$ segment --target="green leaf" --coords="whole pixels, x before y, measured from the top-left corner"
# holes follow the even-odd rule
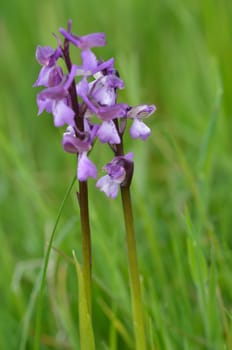
[[[79,290],[79,316],[80,330],[80,334],[81,350],[95,350],[95,346],[94,335],[92,325],[92,321],[89,313],[88,306],[85,284],[81,267],[77,260],[74,250],[73,253],[74,262],[77,274]]]

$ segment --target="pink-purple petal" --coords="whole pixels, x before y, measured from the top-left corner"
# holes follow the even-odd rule
[[[136,139],[137,138],[141,138],[144,142],[147,138],[151,133],[151,131],[149,127],[140,120],[138,119],[134,119],[132,125],[130,129],[130,134],[132,138]]]
[[[99,128],[97,132],[97,135],[99,139],[102,143],[118,144],[121,142],[116,128],[113,122],[114,121],[104,121]]]
[[[89,178],[88,177],[96,178],[97,174],[97,169],[94,163],[89,160],[86,153],[85,152],[81,154],[80,154],[78,158],[78,159],[77,178],[81,181],[85,181]]]
[[[61,101],[54,101],[53,104],[52,112],[54,117],[54,124],[56,127],[60,127],[66,124],[71,125],[75,124],[74,123],[74,118],[75,114],[71,108],[67,106],[67,105],[64,100],[59,100]]]
[[[45,66],[49,64],[50,58],[54,53],[56,51],[49,46],[41,47],[43,46],[38,45],[36,49],[36,58],[38,62],[39,63]]]
[[[113,198],[113,200],[117,196],[119,188],[119,184],[116,181],[112,180],[110,176],[109,175],[105,175],[98,180],[96,184],[96,187],[100,189],[100,191],[104,192],[107,196]]]
[[[92,48],[93,47],[104,46],[105,44],[105,34],[103,33],[94,33],[82,36],[76,36],[70,33],[64,29],[62,28],[59,29],[60,32],[66,39],[79,48],[83,50]]]

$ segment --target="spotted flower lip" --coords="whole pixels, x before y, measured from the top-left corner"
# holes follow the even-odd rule
[[[89,49],[95,47],[105,46],[106,42],[104,33],[94,33],[82,36],[77,36],[73,34],[69,33],[69,32],[62,28],[60,28],[59,31],[66,39],[74,45],[83,50]]]

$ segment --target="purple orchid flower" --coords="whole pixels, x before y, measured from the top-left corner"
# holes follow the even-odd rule
[[[67,129],[63,136],[62,143],[64,151],[76,154],[78,158],[77,176],[80,181],[85,181],[90,177],[96,178],[97,170],[94,164],[88,159],[88,154],[92,147],[94,140],[97,136],[101,143],[108,143],[116,154],[118,149],[116,145],[121,144],[128,118],[133,120],[130,129],[131,138],[140,138],[145,141],[151,132],[150,128],[142,121],[156,111],[155,105],[142,105],[131,107],[123,103],[117,103],[118,90],[124,88],[124,84],[114,66],[114,59],[112,58],[106,61],[98,60],[92,51],[94,47],[104,46],[106,42],[104,33],[95,33],[82,36],[77,36],[71,33],[72,22],[68,21],[68,30],[62,28],[58,30],[64,38],[64,44],[57,38],[58,48],[54,49],[49,46],[38,46],[36,50],[36,59],[42,67],[34,86],[42,86],[46,88],[37,94],[38,115],[45,111],[53,114],[55,127],[67,125]],[[108,173],[97,181],[97,187],[108,196],[113,198],[117,196],[119,186],[129,186],[133,172],[132,153],[122,156],[117,156],[103,168]],[[72,64],[70,57],[69,47],[70,43],[79,48],[82,61],[81,65]],[[56,64],[59,58],[65,61],[68,73],[64,74],[62,68]],[[72,84],[76,77],[80,77],[75,90]],[[94,115],[99,119],[100,123],[95,123]],[[74,101],[77,96],[78,100]]]
[[[133,120],[132,126],[131,126],[130,130],[130,134],[132,138],[141,138],[144,142],[150,134],[151,132],[150,128],[141,120],[148,117],[155,112],[156,108],[154,105],[149,105],[151,106],[145,105],[139,105],[128,110],[127,114],[127,118],[129,118]]]
[[[117,156],[109,163],[103,168],[108,174],[102,177],[97,181],[96,186],[108,196],[112,198],[116,198],[117,194],[118,194],[119,186],[129,186],[133,175],[133,163],[132,159],[133,157],[133,153],[129,153],[124,156]]]

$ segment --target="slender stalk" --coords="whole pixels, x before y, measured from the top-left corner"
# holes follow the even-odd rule
[[[130,285],[132,301],[132,311],[134,330],[136,345],[136,350],[146,350],[147,348],[146,343],[144,318],[142,302],[141,291],[138,266],[135,235],[134,228],[133,214],[131,201],[130,190],[129,186],[125,187],[121,186],[121,194],[123,209],[124,218],[126,233],[126,237],[128,257],[128,262],[130,281]],[[116,149],[115,156],[124,156],[123,135],[120,135],[121,139],[121,143],[116,145]],[[115,125],[119,133],[120,134],[119,129],[118,121],[114,120]]]
[[[80,210],[81,225],[82,237],[82,261],[83,277],[85,286],[87,303],[90,315],[91,313],[91,267],[92,263],[91,240],[91,235],[89,219],[88,196],[88,188],[86,180],[83,182],[79,181],[79,195],[78,195]]]
[[[91,234],[89,220],[88,194],[88,186],[87,181],[79,181],[79,191],[78,196],[80,211],[81,226],[82,238],[82,263],[83,275],[86,293],[87,303],[90,315],[91,313],[91,259]],[[78,99],[75,82],[74,80],[69,89],[70,96],[71,98],[72,108],[75,113],[75,117],[74,118],[77,130],[84,131],[83,113],[79,110]],[[65,62],[69,72],[70,72],[72,65],[69,52],[69,41],[65,39],[63,53]]]
[[[136,244],[134,230],[133,215],[131,202],[130,189],[127,187],[121,187],[121,196],[122,200],[126,233],[127,246],[128,256],[129,270],[131,291],[132,301],[132,309],[133,317],[134,329],[136,344],[136,350],[147,350],[146,344],[145,333],[144,319],[142,303],[140,283],[139,276],[138,264],[137,259]]]

